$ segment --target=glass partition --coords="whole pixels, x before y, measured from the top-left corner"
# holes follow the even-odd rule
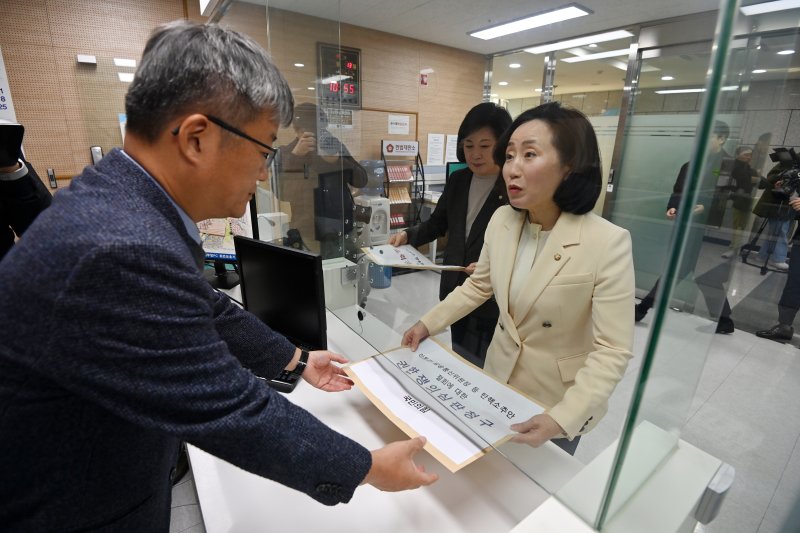
[[[757,20],[762,30],[749,35],[745,29],[753,23],[724,2],[718,41],[704,40],[682,45],[636,49],[635,37],[604,46],[604,51],[635,48],[634,88],[626,108],[622,96],[626,72],[612,62],[627,62],[627,56],[570,63],[565,60],[592,52],[557,52],[554,97],[586,111],[597,131],[606,167],[618,151],[615,194],[609,196],[611,221],[631,231],[639,297],[652,291],[653,308],[637,328],[637,343],[626,379],[634,384],[612,396],[616,414],[603,428],[586,436],[577,456],[583,463],[595,460],[604,448],[607,456],[599,464],[597,488],[576,487],[562,476],[551,477],[542,465],[551,459],[554,447],[533,448],[507,443],[494,448],[532,479],[531,489],[542,486],[594,527],[614,532],[614,518],[645,481],[673,454],[680,439],[691,440],[704,431],[689,422],[710,415],[701,409],[711,393],[699,384],[706,364],[716,354],[743,349],[715,332],[730,305],[738,327],[766,327],[765,320],[737,306],[741,301],[731,280],[752,278],[753,268],[738,255],[750,237],[753,216],[735,218],[731,179],[737,147],[753,147],[751,167],[764,176],[771,167],[767,152],[795,141],[794,115],[778,106],[792,107],[796,89],[794,55],[776,52],[795,48],[797,19],[769,16]],[[393,203],[388,167],[400,162],[382,152],[382,141],[417,141],[419,158],[427,164],[429,134],[454,135],[466,111],[481,100],[486,62],[483,57],[307,15],[241,2],[233,4],[222,21],[255,37],[265,45],[292,86],[298,109],[310,108],[317,161],[293,162],[304,128],[282,128],[278,143],[283,153],[270,181],[260,187],[258,208],[262,237],[317,252],[324,256],[328,310],[381,354],[399,347],[402,333],[438,301],[439,273],[429,271],[393,272],[370,263],[361,249],[386,242],[391,232],[424,220],[425,191],[443,172],[412,157],[402,163],[415,178],[404,185],[409,202]],[[516,114],[539,103],[544,61],[524,51],[492,57],[491,98]],[[377,356],[379,363],[471,438],[488,445],[387,357]],[[666,216],[676,179],[682,172],[685,180],[673,219]],[[359,65],[359,104],[343,86],[355,79],[352,68],[341,61]],[[332,45],[335,70],[325,69],[320,45]],[[739,467],[725,446],[706,450]],[[782,387],[780,411],[787,417],[794,405]],[[726,435],[747,434],[747,429],[730,420]],[[731,518],[709,531],[731,531]],[[436,338],[449,347],[451,334],[447,329]],[[718,123],[724,123],[727,133],[718,145],[711,140],[723,132]],[[772,286],[769,305],[774,305],[781,290]],[[578,66],[601,72],[593,81]],[[616,133],[618,119],[626,118],[623,134]],[[425,182],[415,181],[418,172],[425,172]],[[460,67],[457,73],[446,70],[454,63]],[[722,258],[730,246],[739,250]]]

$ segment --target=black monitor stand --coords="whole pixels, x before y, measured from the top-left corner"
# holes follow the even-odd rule
[[[214,260],[214,270],[213,275],[209,269],[204,269],[204,275],[213,288],[218,289],[230,289],[240,283],[238,272],[227,270],[224,262],[219,260]]]

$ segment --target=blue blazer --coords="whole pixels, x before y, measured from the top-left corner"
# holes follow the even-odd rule
[[[248,471],[275,480],[329,505],[348,501],[372,465],[369,450],[330,429],[256,378],[276,376],[292,357],[295,346],[209,287],[201,274],[202,251],[188,234],[178,212],[156,182],[116,149],[57,194],[51,207],[42,214],[0,264],[0,323],[4,329],[0,346],[0,525],[11,530],[42,531],[61,530],[168,531],[172,472],[180,440],[185,440]]]

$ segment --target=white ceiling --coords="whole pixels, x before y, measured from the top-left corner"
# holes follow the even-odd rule
[[[486,41],[469,36],[468,32],[521,18],[531,14],[554,9],[569,4],[570,0],[323,0],[266,0],[272,7],[400,35],[483,54],[490,54],[522,48],[528,46],[627,26],[643,22],[714,10],[719,7],[719,0],[580,0],[575,3],[592,10],[592,14],[565,22]],[[265,5],[265,0],[245,0],[251,3]]]

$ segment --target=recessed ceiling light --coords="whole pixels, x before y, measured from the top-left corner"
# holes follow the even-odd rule
[[[294,63],[294,66],[300,68],[304,67],[305,65],[302,63]]]
[[[311,86],[310,86],[306,88],[308,89],[306,90],[314,91],[315,89],[315,87]]]
[[[519,63],[510,63],[508,66],[513,69],[517,69],[521,67],[521,64]]]
[[[136,60],[130,59],[118,58],[114,58],[113,61],[116,66],[125,67],[135,68],[136,66]]]
[[[540,88],[535,88],[535,92],[542,92],[542,89]]]
[[[566,58],[561,61],[568,63],[574,63],[593,60],[613,57],[617,57],[629,54],[629,49],[625,48],[627,49],[622,49],[591,54],[573,57]]]
[[[574,5],[569,6],[546,12],[540,13],[520,19],[480,30],[469,32],[469,35],[480,39],[487,40],[559,22],[591,14],[590,10]]]
[[[766,71],[766,69],[756,69],[751,72],[754,74],[758,74],[765,73]]]
[[[785,10],[792,9],[800,7],[800,0],[774,0],[776,1],[763,2],[752,5],[740,7],[740,10],[744,15],[749,16]]]
[[[691,88],[687,89],[680,89],[658,90],[655,91],[656,94],[673,94],[696,93],[701,93],[707,90],[704,88]]]
[[[790,55],[795,53],[795,50],[789,49],[785,50],[783,50],[776,53],[779,55]]]
[[[674,80],[674,77],[672,76],[662,76],[661,79],[663,81],[670,81]]]
[[[499,84],[497,85],[501,86],[505,86],[509,85],[509,82],[505,81],[501,81],[497,83]]]
[[[607,42],[608,41],[629,38],[633,36],[631,32],[624,30],[615,31],[592,35],[535,47],[525,49],[525,51],[534,54],[539,54],[552,51],[587,45],[591,43]]]

